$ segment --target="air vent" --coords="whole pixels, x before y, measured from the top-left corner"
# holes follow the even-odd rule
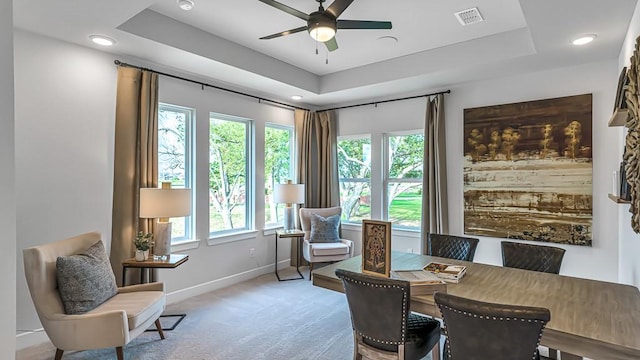
[[[477,23],[484,21],[484,20],[477,7],[461,11],[454,14],[456,18],[457,18],[461,25],[465,26]]]

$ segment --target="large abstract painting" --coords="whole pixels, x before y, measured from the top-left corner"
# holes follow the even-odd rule
[[[592,245],[592,94],[581,95],[468,109],[464,109],[464,233],[475,235],[588,246]]]

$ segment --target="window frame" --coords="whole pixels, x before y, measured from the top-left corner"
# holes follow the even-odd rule
[[[255,180],[254,176],[255,170],[255,121],[251,119],[242,117],[224,114],[210,111],[208,120],[210,129],[212,120],[219,120],[245,124],[245,151],[246,155],[245,160],[245,223],[243,227],[213,231],[211,228],[211,206],[207,200],[207,224],[208,236],[210,240],[219,241],[224,241],[224,238],[233,235],[247,233],[255,231]],[[209,168],[211,162],[210,152],[211,144],[211,133],[208,133],[207,146],[209,150],[207,163]],[[207,195],[210,190],[209,183],[209,174],[207,169]]]
[[[410,130],[388,133],[383,134],[382,163],[383,176],[382,187],[382,215],[385,220],[389,221],[389,212],[390,207],[389,198],[389,185],[392,183],[416,183],[422,185],[424,177],[424,154],[423,157],[423,173],[421,178],[390,178],[390,153],[389,149],[391,137],[399,136],[422,135],[424,138],[424,132],[423,128],[418,130]],[[421,231],[420,225],[415,227],[411,226],[398,225],[394,223],[391,228],[395,229],[413,231]]]
[[[263,159],[263,163],[266,167],[266,134],[267,128],[279,130],[285,130],[289,132],[289,157],[290,161],[289,172],[289,179],[294,180],[295,172],[295,130],[294,126],[288,125],[278,124],[266,122],[264,126],[265,132],[264,141],[264,149],[263,154],[265,158]],[[264,228],[267,229],[277,228],[283,226],[284,222],[284,212],[283,214],[283,218],[276,222],[267,222],[267,212],[266,191],[265,191],[264,214]],[[265,167],[265,185],[266,190],[266,169]]]
[[[194,147],[194,130],[196,114],[196,110],[193,108],[177,105],[162,102],[158,102],[158,118],[161,111],[167,111],[185,114],[185,161],[184,188],[191,188],[191,215],[184,217],[185,225],[185,235],[178,237],[171,236],[171,244],[176,245],[182,243],[193,241],[195,237],[195,183]],[[160,130],[160,125],[158,122],[158,137]],[[160,156],[158,149],[158,161]],[[161,142],[158,141],[158,148]],[[163,180],[158,179],[159,182]]]
[[[339,192],[341,189],[341,183],[345,182],[362,183],[367,183],[371,194],[372,190],[371,185],[372,169],[372,155],[372,138],[371,134],[360,134],[358,135],[338,136],[337,141],[338,145],[341,141],[368,139],[370,148],[369,151],[369,178],[342,178],[338,173],[339,179],[338,177]],[[360,221],[347,221],[343,218],[340,219],[343,224],[354,224],[352,225],[360,224]],[[371,219],[371,207],[368,220]],[[339,155],[335,158],[339,161]],[[339,162],[338,164],[338,170],[339,168]],[[371,200],[369,205],[371,206]]]

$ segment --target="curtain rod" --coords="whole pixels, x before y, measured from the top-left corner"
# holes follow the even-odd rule
[[[378,101],[366,103],[351,105],[332,108],[328,109],[318,110],[319,111],[329,111],[349,108],[370,105],[376,105],[383,103],[399,101],[431,96],[433,95],[446,94],[452,93],[450,89],[445,91],[443,91],[426,94],[408,97]]]
[[[268,99],[242,92],[225,88],[194,80],[158,71],[151,69],[125,63],[120,61],[116,59],[113,63],[117,66],[120,66],[134,68],[145,71],[149,71],[161,75],[176,79],[193,83],[200,85],[204,88],[205,86],[224,91],[256,99],[260,102],[264,101],[286,107],[296,109],[310,111],[309,109],[304,108]]]

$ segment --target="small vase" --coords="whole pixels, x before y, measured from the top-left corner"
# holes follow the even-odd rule
[[[136,250],[135,253],[135,257],[136,261],[143,261],[147,260],[149,252],[149,250]]]

